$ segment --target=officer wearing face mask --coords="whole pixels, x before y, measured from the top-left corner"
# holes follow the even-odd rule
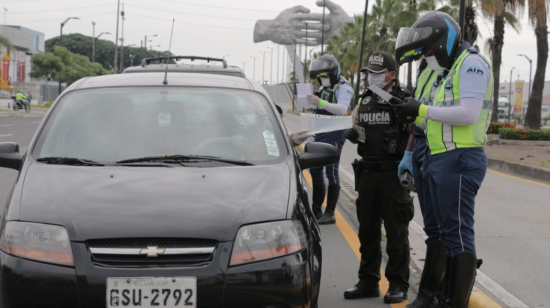
[[[318,95],[308,95],[307,99],[310,104],[316,105],[315,114],[334,116],[345,116],[350,105],[354,93],[352,85],[340,75],[340,67],[336,57],[326,54],[317,59],[313,60],[310,66],[310,79],[317,79],[322,86],[318,90]],[[312,209],[320,224],[335,224],[335,218],[334,214],[340,191],[339,168],[339,163],[319,168],[314,168],[310,169],[313,185],[313,196]],[[313,141],[327,143],[336,147],[341,154],[345,140],[345,134],[346,130],[340,130],[331,132],[316,134]],[[327,191],[325,188],[325,181],[323,175],[323,168],[325,169],[329,183]],[[325,213],[322,212],[322,205],[325,199],[325,190],[326,192],[327,204]]]
[[[487,167],[487,159],[484,151],[485,135],[491,116],[493,80],[490,64],[468,42],[460,43],[460,28],[450,15],[435,10],[418,19],[412,27],[401,29],[398,37],[406,38],[404,43],[398,43],[396,58],[402,64],[423,56],[431,70],[445,73],[441,85],[437,88],[432,106],[425,105],[411,97],[392,105],[402,119],[411,119],[418,123],[426,120],[426,128],[429,186],[432,205],[431,210],[437,221],[438,228],[427,233],[429,241],[443,241],[448,258],[427,258],[422,277],[418,300],[412,303],[409,307],[428,307],[444,275],[445,279],[443,295],[442,307],[455,308],[467,307],[471,291],[475,281],[477,261],[475,245],[474,228],[475,197],[484,179]]]
[[[406,299],[409,286],[409,268],[410,256],[408,234],[408,225],[414,214],[414,207],[408,190],[402,185],[396,176],[398,164],[402,159],[409,136],[407,126],[400,122],[390,104],[368,89],[362,95],[352,114],[354,128],[349,129],[346,134],[346,138],[357,145],[357,153],[362,159],[353,163],[356,185],[359,196],[356,202],[358,219],[360,224],[358,236],[361,244],[360,248],[361,258],[358,274],[359,281],[354,287],[344,291],[344,298],[351,299],[380,296],[379,286],[382,251],[381,250],[381,224],[384,223],[387,239],[387,252],[389,257],[385,273],[390,284],[388,292],[384,296],[384,303],[399,303]],[[393,56],[389,52],[377,51],[370,55],[366,69],[369,87],[375,85],[382,89],[395,95],[393,88],[396,75],[396,64]],[[358,140],[360,136],[359,130],[364,130],[365,141]]]

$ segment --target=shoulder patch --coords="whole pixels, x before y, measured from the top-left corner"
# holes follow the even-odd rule
[[[473,65],[474,66],[469,66],[466,71],[466,74],[471,74],[482,75],[480,76],[484,75],[484,69],[481,68],[481,67]]]

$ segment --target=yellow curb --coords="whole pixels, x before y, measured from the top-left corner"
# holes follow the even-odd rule
[[[478,288],[474,286],[474,287],[471,294],[468,307],[471,308],[502,308],[500,305],[495,302]]]

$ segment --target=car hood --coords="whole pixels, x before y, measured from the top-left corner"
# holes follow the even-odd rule
[[[289,200],[289,178],[291,174],[287,164],[260,166],[240,166],[205,168],[178,167],[170,168],[148,167],[94,167],[50,165],[33,163],[26,173],[20,207],[20,220],[66,226],[71,241],[84,241],[89,239],[139,237],[178,237],[215,239],[219,241],[233,240],[239,227],[250,223],[285,219]]]

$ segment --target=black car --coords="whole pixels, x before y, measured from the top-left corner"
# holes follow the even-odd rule
[[[339,151],[327,144],[309,143],[300,156],[289,142],[282,122],[273,104],[260,85],[244,78],[198,74],[168,74],[168,85],[163,85],[164,73],[139,74],[125,74],[86,78],[73,83],[55,102],[40,125],[26,153],[19,154],[19,145],[10,142],[0,143],[0,166],[20,171],[1,217],[0,256],[0,281],[1,307],[297,307],[317,307],[322,261],[319,228],[309,206],[301,170],[336,163]]]
[[[211,74],[222,75],[246,78],[244,73],[238,66],[228,66],[225,59],[195,56],[169,56],[171,57],[148,58],[143,59],[140,66],[134,66],[126,68],[123,72],[124,74],[161,72],[165,72],[168,65],[168,71],[175,73],[190,73]],[[197,60],[206,61],[206,64],[177,64],[181,60],[189,60],[193,62]],[[222,65],[214,65],[218,63]]]

